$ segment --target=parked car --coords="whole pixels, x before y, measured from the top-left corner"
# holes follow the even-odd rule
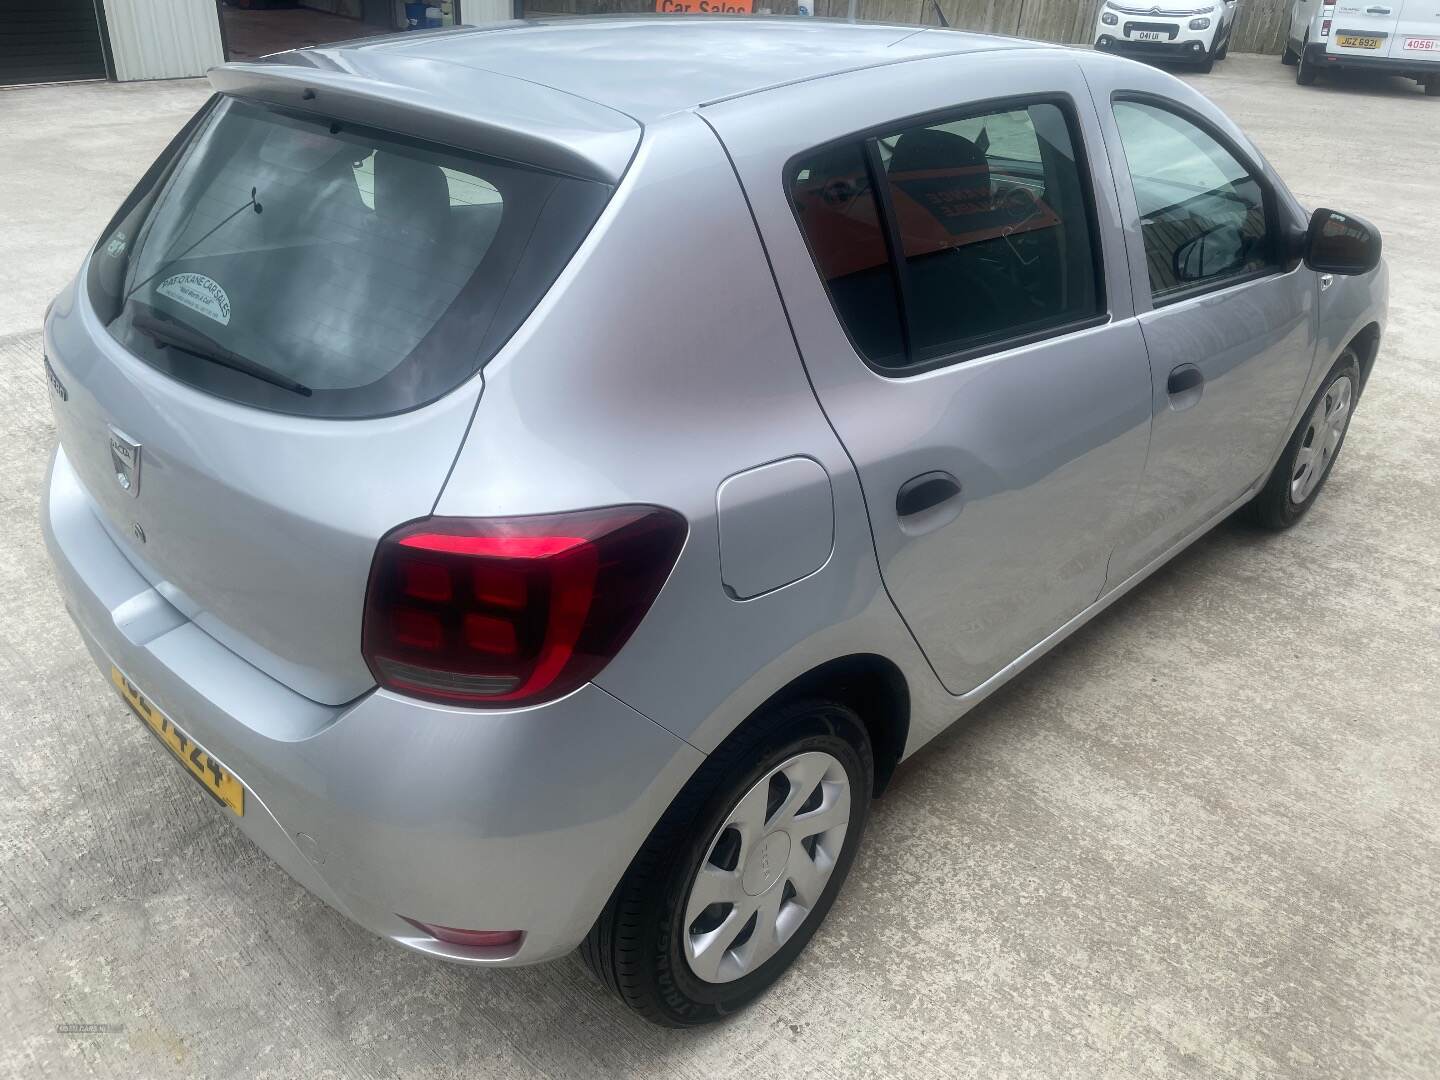
[[[706,1022],[738,1009],[766,989],[811,940],[853,864],[870,807],[901,761],[1235,510],[1282,529],[1310,511],[1334,465],[1384,332],[1387,284],[1376,230],[1351,214],[1304,211],[1252,143],[1205,97],[1162,72],[1109,56],[933,29],[786,20],[632,20],[508,25],[310,49],[212,71],[215,94],[146,173],[45,318],[44,346],[59,440],[44,493],[43,529],[68,608],[101,671],[228,818],[317,896],[374,933],[430,955],[481,966],[546,961],[579,947],[600,978],[643,1016],[675,1026]]]
[[[1431,0],[1380,0],[1376,3],[1328,3],[1321,0],[1291,0],[1287,36],[1281,62],[1296,66],[1296,81],[1301,85],[1313,85],[1321,71],[1356,69],[1416,79],[1430,96],[1440,96],[1440,5]]]
[[[1238,0],[1219,0],[1181,4],[1144,6],[1137,0],[1125,4],[1115,0],[1104,0],[1097,12],[1093,46],[1098,50],[1121,54],[1138,59],[1175,62],[1195,66],[1202,72],[1210,73],[1216,60],[1225,60],[1236,20]]]

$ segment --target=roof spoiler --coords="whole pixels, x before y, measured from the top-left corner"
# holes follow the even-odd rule
[[[631,117],[586,99],[484,70],[400,55],[333,54],[318,49],[280,54],[269,61],[226,64],[210,69],[207,79],[218,92],[325,117],[349,121],[564,174],[614,184],[621,179],[635,151],[642,129]]]

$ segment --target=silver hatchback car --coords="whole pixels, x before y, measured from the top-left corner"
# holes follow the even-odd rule
[[[420,33],[288,53],[211,72],[215,94],[140,181],[46,318],[44,348],[60,442],[48,477],[43,528],[68,607],[101,671],[222,812],[310,890],[363,926],[406,947],[473,965],[530,964],[580,948],[598,976],[649,1019],[698,1024],[740,1008],[775,980],[817,930],[852,864],[874,796],[903,759],[1208,529],[1242,506],[1268,527],[1290,526],[1310,508],[1334,463],[1384,330],[1386,281],[1374,228],[1329,209],[1308,216],[1251,143],[1209,101],[1166,74],[1104,55],[951,31],[797,20],[632,18]]]

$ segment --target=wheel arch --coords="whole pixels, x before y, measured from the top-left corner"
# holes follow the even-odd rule
[[[1345,348],[1355,352],[1359,360],[1361,372],[1361,391],[1365,388],[1378,353],[1381,331],[1378,322],[1371,322],[1361,329],[1347,344]]]
[[[851,707],[862,720],[870,738],[875,764],[875,795],[882,794],[904,752],[909,730],[911,706],[909,686],[902,671],[892,660],[874,653],[855,653],[831,659],[796,677],[769,697],[746,720],[745,725],[778,706],[806,698],[825,698]]]

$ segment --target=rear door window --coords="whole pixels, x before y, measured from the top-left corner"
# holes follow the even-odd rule
[[[976,112],[879,133],[859,141],[802,155],[791,167],[791,190],[799,221],[840,317],[860,353],[877,369],[909,371],[952,362],[1085,324],[1104,316],[1099,254],[1083,161],[1065,109],[1048,101],[1002,109]]]
[[[276,411],[328,417],[377,416],[406,410],[440,396],[474,373],[512,334],[572,255],[611,192],[605,185],[410,141],[402,137],[225,98],[148,190],[131,199],[91,256],[90,299],[113,336],[143,360],[206,392]]]

